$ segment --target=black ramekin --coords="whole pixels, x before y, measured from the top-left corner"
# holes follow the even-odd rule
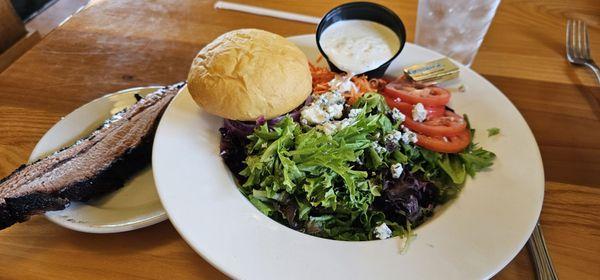
[[[400,48],[394,56],[386,62],[374,69],[361,74],[367,75],[370,78],[375,78],[382,77],[391,63],[400,53],[403,49],[406,39],[406,33],[404,25],[401,19],[391,10],[381,5],[369,2],[350,2],[336,7],[329,11],[320,22],[317,28],[316,35],[316,41],[319,51],[328,63],[331,70],[337,72],[343,72],[332,63],[322,49],[320,43],[320,38],[323,31],[336,22],[344,20],[367,20],[379,23],[388,27],[397,35],[400,41]]]

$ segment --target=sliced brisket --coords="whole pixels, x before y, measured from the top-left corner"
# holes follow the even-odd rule
[[[81,139],[71,146],[62,149],[47,157],[20,167],[7,177],[0,181],[0,230],[18,222],[26,221],[29,216],[47,211],[64,209],[70,201],[83,201],[122,187],[126,180],[149,164],[153,139],[157,125],[168,104],[184,84],[181,83],[163,88],[141,99],[129,108],[112,116],[102,126],[85,138]]]

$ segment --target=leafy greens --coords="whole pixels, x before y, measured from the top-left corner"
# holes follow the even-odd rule
[[[375,238],[374,228],[385,222],[396,236],[407,236],[412,228],[429,216],[435,206],[448,200],[456,195],[467,177],[492,165],[495,155],[472,144],[464,151],[457,154],[444,154],[430,151],[401,141],[391,147],[384,137],[399,129],[401,124],[392,120],[388,107],[383,97],[376,93],[366,93],[352,107],[361,110],[359,114],[346,120],[335,133],[328,135],[317,128],[300,124],[287,115],[274,125],[264,124],[259,126],[243,141],[232,141],[226,130],[221,131],[224,139],[232,143],[245,143],[244,166],[239,175],[241,185],[240,190],[258,210],[270,217],[297,230],[321,237],[343,240],[370,240]],[[391,178],[390,167],[397,162],[403,165],[405,170],[401,178]],[[222,154],[230,148],[222,146]]]

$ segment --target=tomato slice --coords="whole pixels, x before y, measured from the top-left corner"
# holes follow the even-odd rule
[[[404,82],[393,82],[388,84],[387,84],[383,90],[384,93],[393,99],[398,98],[403,102],[414,104],[421,103],[426,106],[444,106],[450,101],[450,92],[443,88],[432,86],[424,86],[416,84],[408,84]]]
[[[406,118],[403,124],[410,129],[417,132],[430,136],[453,136],[458,134],[465,130],[467,126],[466,122],[462,116],[458,115],[451,111],[445,110],[442,116],[435,117],[431,118],[428,117],[424,122],[417,122],[412,119],[410,115]]]
[[[469,145],[471,136],[469,131],[466,129],[456,135],[447,137],[433,136],[429,136],[417,133],[417,140],[416,145],[432,151],[444,153],[457,153],[462,151]]]
[[[427,111],[427,120],[428,120],[444,116],[446,109],[444,106],[425,106],[425,108]],[[412,109],[411,111],[411,116],[412,114]]]
[[[396,108],[404,114],[410,117],[412,114],[413,105],[409,103],[403,102],[398,98],[392,98],[388,96],[385,96],[386,102],[391,108]],[[444,106],[424,106],[427,111],[427,119],[443,116],[445,111],[446,110]]]

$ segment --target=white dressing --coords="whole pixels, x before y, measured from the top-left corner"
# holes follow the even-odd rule
[[[332,63],[336,65],[339,69],[348,73],[357,74],[373,70],[386,62],[393,57],[400,47],[400,40],[396,34],[388,27],[376,22],[365,20],[343,20],[335,23],[325,29],[321,35],[320,40],[320,44],[322,49]]]
[[[355,84],[351,81],[352,75],[344,75],[346,76],[338,75],[336,74],[334,79],[333,79],[328,83],[330,87],[330,90],[338,91],[343,93],[344,92],[348,92],[354,90],[354,91],[358,91],[358,89]]]

